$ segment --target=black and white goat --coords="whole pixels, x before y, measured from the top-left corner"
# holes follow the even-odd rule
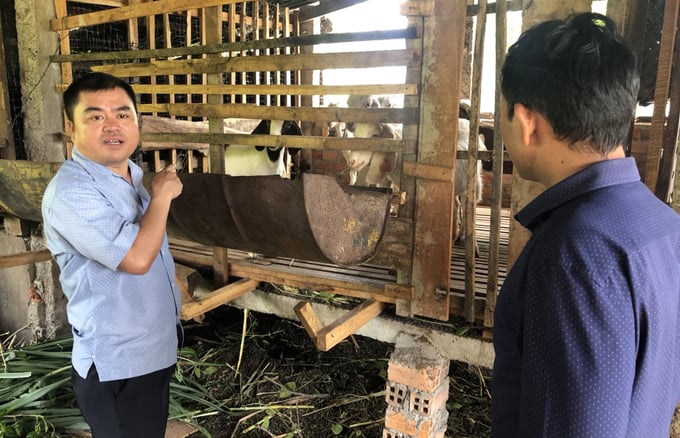
[[[225,174],[233,176],[253,176],[278,175],[284,178],[291,178],[293,160],[299,152],[299,148],[274,147],[239,145],[228,145],[225,151]],[[303,135],[300,127],[296,121],[268,120],[262,120],[250,134],[289,135]]]

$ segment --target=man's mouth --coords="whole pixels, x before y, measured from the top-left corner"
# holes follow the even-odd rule
[[[109,140],[105,140],[104,143],[110,145],[117,145],[122,144],[122,141],[120,140],[115,139],[111,139]]]

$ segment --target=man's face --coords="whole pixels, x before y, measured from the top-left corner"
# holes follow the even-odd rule
[[[139,126],[133,103],[125,91],[121,87],[93,92],[80,92],[78,102],[73,111],[73,122],[66,122],[72,132],[72,139],[79,152],[92,161],[110,168],[118,173],[127,171],[127,160],[137,147],[139,140]]]

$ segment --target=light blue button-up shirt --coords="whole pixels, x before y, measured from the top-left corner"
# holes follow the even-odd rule
[[[72,363],[79,375],[85,378],[92,363],[96,365],[100,380],[106,381],[135,377],[169,367],[176,362],[177,346],[177,331],[181,302],[175,278],[174,263],[165,237],[160,251],[148,272],[143,275],[133,275],[117,269],[135,239],[139,229],[139,223],[150,201],[150,196],[142,184],[143,173],[140,167],[129,161],[133,185],[109,169],[86,158],[74,148],[72,160],[65,161],[44,192],[42,207],[43,224],[47,245],[60,269],[60,282],[64,293],[68,299],[67,313],[74,337]]]

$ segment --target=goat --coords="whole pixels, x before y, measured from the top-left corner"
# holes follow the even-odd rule
[[[299,148],[272,147],[239,145],[228,145],[225,151],[225,174],[233,176],[249,176],[278,175],[284,178],[292,178],[293,157],[298,154]],[[303,135],[299,126],[296,121],[269,120],[262,120],[250,134],[291,135]]]
[[[468,191],[468,166],[467,159],[456,159],[454,199],[454,225],[453,236],[455,241],[463,241],[465,233],[460,231],[466,229],[465,216],[463,212]],[[457,151],[468,151],[468,147],[470,132],[470,121],[464,118],[459,118],[458,123],[457,143],[456,146]],[[475,189],[475,205],[482,200],[482,196],[481,161],[476,162]],[[480,136],[478,139],[478,150],[483,151],[487,150],[485,145]],[[475,241],[475,255],[479,256],[479,249]]]
[[[344,150],[343,154],[347,163],[350,177],[350,185],[357,185],[369,186],[374,185],[378,187],[391,187],[394,191],[398,191],[399,187],[394,180],[393,172],[397,167],[399,157],[397,153],[391,152],[385,152],[357,150]],[[398,129],[389,124],[381,124],[355,123],[354,138],[390,138],[401,139],[401,134]]]
[[[346,124],[340,121],[328,121],[327,123],[328,137],[341,138],[345,138],[349,136]],[[337,108],[338,104],[334,103],[328,104],[328,108]]]

